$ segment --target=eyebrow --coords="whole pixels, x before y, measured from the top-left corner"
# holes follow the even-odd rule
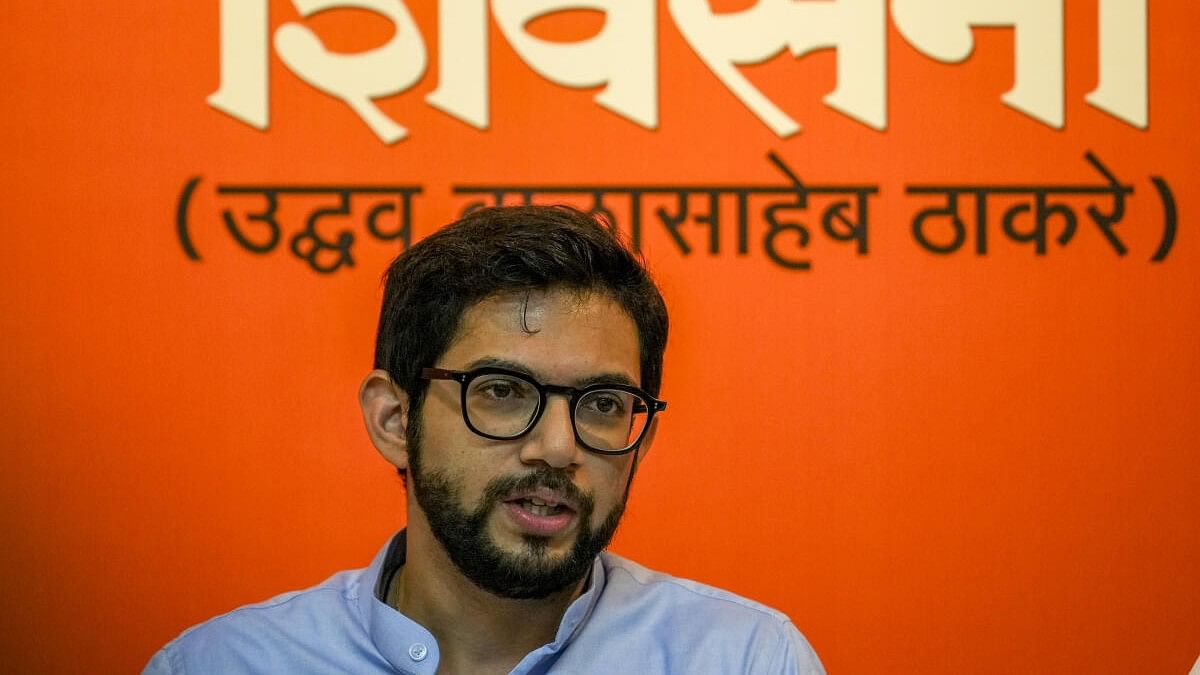
[[[544,384],[554,384],[545,382],[543,378],[527,366],[522,363],[496,357],[487,356],[474,360],[467,365],[465,370],[472,370],[484,367],[491,367],[507,369],[526,375]],[[577,380],[571,385],[580,388],[598,384],[618,384],[637,387],[641,386],[626,374],[621,372],[607,372],[591,375]]]

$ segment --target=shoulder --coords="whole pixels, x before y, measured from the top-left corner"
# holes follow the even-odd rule
[[[358,616],[357,603],[363,569],[337,573],[320,584],[307,589],[283,594],[262,602],[243,606],[187,629],[156,654],[147,667],[145,673],[221,672],[226,673],[257,672],[288,672],[296,659],[312,653],[336,651],[340,648],[353,648],[356,633],[362,634],[363,618]]]
[[[605,597],[614,594],[639,606],[661,603],[673,613],[689,613],[698,610],[719,615],[725,619],[753,624],[788,624],[791,620],[781,612],[758,602],[706,584],[656,571],[612,553],[604,552],[601,559],[606,573]]]
[[[645,657],[668,659],[677,665],[682,661],[689,664],[683,672],[755,672],[819,674],[824,672],[812,648],[787,615],[763,604],[716,587],[655,571],[614,554],[603,553],[601,559],[605,572],[605,586],[592,619],[602,622],[607,629],[631,628],[648,637],[650,644],[643,647],[651,652]]]

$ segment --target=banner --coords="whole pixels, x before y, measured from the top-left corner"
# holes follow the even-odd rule
[[[1200,14],[1190,3],[1137,0],[665,0],[659,3],[606,0],[211,0],[207,2],[15,3],[6,10],[3,324],[4,530],[3,651],[14,672],[136,672],[164,642],[203,619],[361,565],[405,522],[403,486],[363,432],[355,391],[371,365],[383,270],[395,255],[467,211],[490,204],[567,203],[606,216],[646,259],[672,312],[660,427],[612,549],[645,565],[728,589],[787,612],[833,673],[1185,673],[1200,653],[1200,274],[1195,205],[1200,194],[1197,79],[1189,57]]]

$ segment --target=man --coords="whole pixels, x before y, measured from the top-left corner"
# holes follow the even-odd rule
[[[783,614],[724,591],[651,571],[604,550],[620,521],[634,475],[652,444],[664,402],[658,399],[668,322],[664,303],[644,268],[605,225],[572,208],[530,206],[479,210],[422,241],[396,259],[387,274],[373,369],[361,386],[359,397],[368,433],[381,454],[396,467],[407,485],[409,521],[366,569],[340,573],[319,586],[235,610],[185,632],[153,657],[145,672],[156,673],[824,673],[809,644]]]

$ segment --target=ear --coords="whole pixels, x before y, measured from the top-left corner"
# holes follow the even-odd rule
[[[409,397],[392,382],[386,370],[374,369],[366,376],[359,390],[359,402],[368,434],[376,448],[385,459],[398,468],[408,470],[408,452],[406,435],[409,407]]]

